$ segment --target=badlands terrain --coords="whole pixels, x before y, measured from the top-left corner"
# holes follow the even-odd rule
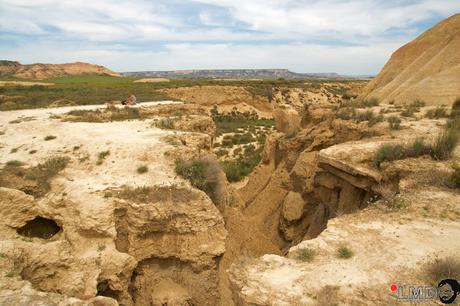
[[[173,80],[162,82],[135,82],[138,78],[86,75],[46,78],[30,87],[6,77],[0,91],[0,204],[3,214],[0,225],[0,305],[375,305],[404,304],[397,300],[391,285],[436,285],[443,278],[460,278],[459,250],[460,218],[460,102],[455,91],[448,91],[438,103],[412,93],[398,99],[386,99],[375,86],[384,79],[390,82],[395,76],[385,76],[389,63],[371,83],[366,80]],[[135,92],[142,103],[124,108],[119,102],[131,92]],[[394,74],[404,73],[411,64],[404,61],[392,68]],[[400,57],[397,51],[390,62]]]

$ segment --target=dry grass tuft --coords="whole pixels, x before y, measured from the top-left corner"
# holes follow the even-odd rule
[[[425,273],[427,280],[433,283],[436,283],[443,279],[450,278],[460,280],[460,259],[455,257],[451,257],[447,257],[440,259],[436,259],[431,262],[427,263],[425,267]]]

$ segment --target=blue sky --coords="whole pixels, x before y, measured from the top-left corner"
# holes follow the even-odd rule
[[[24,63],[44,62],[55,63],[82,61],[101,64],[118,71],[235,68],[286,68],[298,72],[337,72],[343,74],[376,74],[395,50],[441,20],[460,11],[460,1],[456,0],[295,0],[129,0],[0,0],[0,59],[18,60]]]

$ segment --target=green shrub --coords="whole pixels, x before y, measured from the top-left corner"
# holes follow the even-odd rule
[[[216,152],[215,153],[218,157],[227,156],[229,152],[225,149],[220,149]]]
[[[416,108],[420,108],[425,106],[426,104],[423,100],[417,99],[415,100],[409,105]]]
[[[403,145],[399,144],[382,144],[378,149],[374,156],[374,165],[378,167],[379,167],[382,162],[387,161],[391,161],[396,160],[403,159],[405,155],[405,149]]]
[[[382,122],[384,120],[384,116],[381,114],[380,114],[376,116],[375,116],[373,112],[372,114],[373,114],[369,120],[368,121],[368,125],[369,127],[374,125],[379,122]]]
[[[181,159],[176,160],[175,171],[179,175],[190,182],[192,186],[205,192],[215,204],[219,203],[220,201],[219,195],[224,183],[220,177],[220,173],[221,169],[218,162],[214,159],[210,158],[200,158],[186,161]]]
[[[439,106],[435,109],[431,109],[429,110],[425,113],[425,117],[429,118],[430,119],[435,119],[444,118],[448,117],[447,112],[445,108]]]
[[[134,108],[125,106],[127,107],[125,107],[121,109],[115,107],[109,110],[110,112],[111,110],[110,120],[113,121],[121,121],[135,119],[141,119],[141,114],[138,108]]]
[[[411,157],[416,157],[429,154],[434,160],[445,160],[450,158],[452,152],[456,146],[459,140],[459,130],[451,128],[439,135],[435,140],[433,144],[426,144],[422,138],[418,138],[412,143],[407,145],[399,144],[384,144],[380,146],[374,156],[374,165],[379,167],[382,162],[398,160]]]
[[[423,138],[417,137],[412,143],[408,145],[405,149],[404,157],[406,158],[413,157],[418,157],[424,155],[430,154],[432,150],[431,146],[427,144],[425,144],[425,142]]]
[[[298,259],[305,262],[311,262],[313,261],[316,254],[315,250],[307,248],[304,248],[297,250],[297,259]]]
[[[457,98],[454,102],[451,108],[451,118],[455,118],[460,117],[460,98]]]
[[[19,167],[24,165],[24,163],[18,160],[11,160],[6,163],[7,168],[8,167]]]
[[[437,138],[434,144],[431,149],[431,155],[433,159],[440,160],[445,160],[450,157],[453,150],[457,144],[459,140],[459,135],[460,131],[456,129],[449,129],[443,133],[439,136]]]
[[[65,157],[53,157],[48,159],[43,163],[38,164],[38,165],[27,170],[25,177],[26,179],[33,180],[37,181],[38,183],[42,183],[46,182],[57,174],[66,167],[71,158]]]
[[[57,138],[58,137],[51,135],[49,135],[45,137],[44,140],[47,141],[52,140]]]
[[[374,117],[375,116],[373,111],[369,110],[362,112],[357,112],[354,118],[352,118],[359,122],[366,121],[371,121]]]
[[[457,164],[453,164],[452,167],[454,171],[451,178],[453,184],[456,188],[460,188],[460,165],[456,163]]]
[[[401,113],[402,116],[407,117],[414,117],[415,112],[419,112],[421,107],[425,106],[425,102],[421,100],[416,100],[411,103],[412,104],[407,105],[405,104],[403,105],[404,109]]]
[[[337,257],[341,259],[348,259],[354,256],[354,254],[352,250],[346,246],[340,246],[337,251]]]
[[[239,157],[235,160],[222,162],[222,166],[227,178],[229,182],[235,182],[239,181],[251,173],[256,166],[260,163],[263,148],[261,145],[257,148],[252,144],[248,144],[244,146],[244,153],[239,155]]]
[[[106,157],[110,155],[110,151],[108,149],[107,151],[103,151],[99,152],[97,158],[98,156],[96,163],[97,165],[101,165],[106,158]]]
[[[366,107],[370,107],[377,106],[380,104],[379,100],[376,98],[372,98],[365,100],[362,102],[362,106]]]
[[[388,117],[387,121],[388,121],[390,129],[395,130],[396,130],[400,129],[401,119],[398,117],[393,115],[389,117]]]
[[[216,125],[217,130],[216,133],[217,135],[221,135],[225,133],[237,133],[241,129],[248,129],[258,127],[274,127],[274,119],[259,118],[258,114],[254,112],[240,112],[235,109],[231,113],[220,114],[216,109],[212,109],[212,117]]]
[[[404,117],[413,117],[415,112],[417,112],[417,109],[410,107],[407,108],[401,112],[401,115]]]
[[[350,120],[356,117],[356,109],[352,107],[345,107],[347,108],[342,108],[336,113],[336,117],[343,120]]]
[[[37,165],[26,170],[19,168],[15,168],[13,172],[16,176],[22,177],[27,180],[34,181],[36,184],[36,188],[30,188],[26,186],[22,190],[26,193],[30,194],[37,197],[40,197],[46,194],[50,189],[49,180],[52,178],[65,168],[70,160],[68,157],[52,157],[48,159],[44,162]]]
[[[141,165],[143,166],[139,166],[137,169],[137,173],[142,174],[147,173],[148,171],[148,167],[145,165]]]

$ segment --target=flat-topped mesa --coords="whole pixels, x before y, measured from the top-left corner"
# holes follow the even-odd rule
[[[117,76],[121,75],[103,66],[91,64],[89,63],[79,62],[60,64],[49,64],[39,63],[23,65],[18,62],[8,61],[0,61],[0,76],[3,75],[7,76],[9,75],[20,78],[37,79],[42,79],[65,76],[86,75],[96,75]]]

